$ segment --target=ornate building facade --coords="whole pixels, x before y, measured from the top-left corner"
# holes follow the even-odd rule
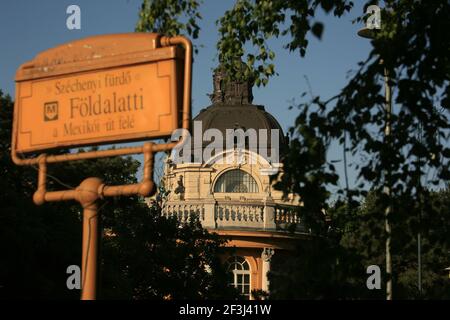
[[[251,291],[256,290],[268,291],[269,285],[267,275],[271,267],[271,259],[274,254],[288,254],[296,240],[309,238],[309,234],[297,216],[297,209],[300,204],[299,199],[291,196],[284,197],[282,192],[274,189],[270,174],[279,169],[282,170],[282,163],[275,163],[265,155],[277,152],[288,144],[278,121],[261,106],[252,104],[253,97],[250,83],[236,82],[226,83],[223,71],[219,67],[214,74],[214,91],[211,97],[212,105],[202,110],[193,120],[195,124],[201,124],[201,129],[194,129],[190,144],[194,152],[203,152],[210,142],[206,132],[211,129],[227,138],[227,129],[241,128],[244,132],[250,129],[267,134],[266,139],[257,136],[258,151],[249,147],[250,143],[246,139],[242,149],[222,141],[223,149],[196,161],[195,157],[184,163],[173,162],[173,154],[165,163],[163,182],[168,190],[172,190],[163,204],[163,214],[167,216],[175,216],[182,221],[186,221],[192,213],[198,216],[203,226],[209,230],[231,239],[226,245],[230,247],[229,254],[223,257],[229,272],[229,285],[235,286],[245,298],[252,298]],[[201,144],[195,145],[191,142],[200,137]]]

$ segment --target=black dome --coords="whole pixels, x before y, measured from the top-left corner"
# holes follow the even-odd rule
[[[201,121],[202,127],[202,134],[206,129],[214,128],[221,131],[224,138],[226,137],[226,129],[242,129],[245,131],[249,129],[255,129],[258,136],[259,129],[264,129],[268,130],[268,149],[271,145],[271,132],[274,128],[279,130],[279,147],[283,149],[287,142],[282,129],[277,120],[269,113],[265,111],[264,106],[252,104],[253,97],[251,89],[252,85],[248,80],[247,82],[231,81],[225,84],[225,75],[223,69],[219,67],[215,70],[213,78],[214,80],[214,92],[210,96],[213,104],[206,108],[201,110],[199,114],[192,121]],[[210,141],[203,141],[203,147],[208,145]],[[226,146],[224,141],[224,150]]]
[[[269,132],[269,143],[270,141],[270,131],[278,128],[281,142],[284,143],[285,141],[282,128],[275,118],[269,113],[265,111],[263,106],[250,104],[242,105],[213,104],[205,109],[202,109],[198,115],[192,121],[202,121],[202,130],[205,131],[206,129],[213,128],[220,130],[225,138],[226,129],[235,129],[242,128],[244,131],[251,128],[256,130],[258,132],[259,129],[267,129]]]

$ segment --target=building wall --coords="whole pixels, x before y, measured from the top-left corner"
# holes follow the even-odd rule
[[[170,194],[168,200],[188,200],[186,201],[196,200],[200,201],[212,197],[217,200],[230,200],[261,201],[266,198],[271,197],[275,202],[285,204],[296,205],[300,204],[299,198],[291,195],[284,199],[282,191],[275,190],[273,186],[276,181],[270,182],[271,176],[264,174],[263,171],[268,169],[270,165],[265,159],[249,151],[245,150],[243,156],[235,155],[233,150],[223,152],[224,156],[217,161],[213,158],[210,162],[201,164],[197,163],[166,165],[164,182],[168,190],[175,190],[181,177],[184,188],[184,193],[182,196],[173,192]],[[258,186],[259,193],[214,193],[213,188],[218,178],[224,173],[233,169],[238,169],[248,173],[254,178]],[[281,171],[283,166],[279,165]],[[252,156],[255,160],[252,163]],[[219,160],[224,158],[224,162]]]
[[[265,174],[272,166],[263,158],[247,150],[239,154],[234,150],[228,150],[204,163],[173,164],[170,160],[166,163],[164,176],[163,180],[167,190],[171,190],[164,204],[163,210],[167,215],[176,214],[180,220],[188,219],[186,212],[193,212],[199,215],[204,227],[223,236],[232,239],[226,244],[229,248],[228,253],[222,257],[224,263],[232,255],[242,256],[249,263],[251,271],[251,290],[268,289],[267,272],[270,268],[270,262],[264,252],[287,252],[293,249],[293,242],[306,235],[303,229],[296,236],[276,229],[281,225],[276,220],[282,218],[276,208],[277,205],[285,205],[295,209],[300,205],[299,198],[293,196],[283,197],[283,193],[274,189],[269,175]],[[220,176],[230,170],[240,169],[251,175],[255,180],[258,187],[258,192],[252,193],[214,193],[214,186]],[[217,217],[217,207],[222,209],[237,212],[242,211],[247,218],[235,219],[228,221],[219,221]],[[294,210],[285,222],[297,222],[297,214]],[[262,214],[264,222],[247,219],[251,215],[256,216]],[[281,164],[277,164],[281,170]]]

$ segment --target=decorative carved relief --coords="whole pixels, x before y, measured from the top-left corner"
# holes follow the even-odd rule
[[[185,188],[183,184],[183,178],[180,174],[178,181],[177,182],[178,186],[175,188],[174,193],[178,195],[180,200],[184,200]]]
[[[262,252],[262,253],[261,257],[264,262],[270,262],[271,259],[274,254],[274,249],[270,248],[264,248]]]

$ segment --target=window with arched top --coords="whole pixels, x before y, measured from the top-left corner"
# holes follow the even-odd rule
[[[241,170],[237,169],[228,171],[221,175],[217,181],[214,187],[214,192],[225,193],[258,193],[258,186],[254,178],[249,174]]]
[[[250,299],[250,274],[251,272],[249,264],[244,257],[238,256],[231,256],[227,261],[228,285],[235,287],[242,296],[246,299]]]

